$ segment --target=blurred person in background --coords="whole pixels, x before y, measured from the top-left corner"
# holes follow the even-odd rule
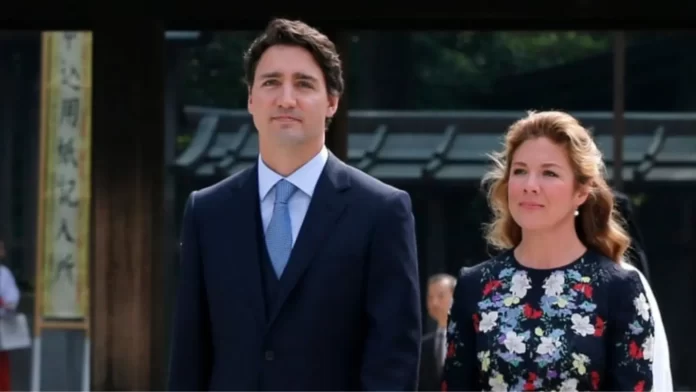
[[[428,281],[427,298],[427,310],[430,317],[437,322],[436,330],[425,335],[422,340],[421,349],[421,359],[419,377],[419,391],[434,391],[440,389],[440,384],[446,351],[446,330],[449,312],[456,283],[456,278],[451,275],[442,273],[431,276]]]
[[[0,317],[7,317],[12,315],[18,305],[20,298],[20,292],[18,288],[13,274],[7,266],[7,253],[4,240],[0,239]],[[11,391],[11,375],[9,351],[0,351],[0,391]]]
[[[443,378],[442,390],[599,390],[630,391],[669,390],[663,382],[669,364],[656,360],[669,352],[665,342],[658,340],[662,327],[658,312],[651,304],[649,286],[636,269],[622,261],[630,240],[614,210],[614,195],[604,179],[602,156],[587,130],[573,117],[563,112],[533,112],[512,125],[507,132],[504,150],[494,156],[495,167],[484,179],[493,216],[486,233],[489,243],[503,252],[492,259],[462,271],[456,286],[448,329],[448,349]]]

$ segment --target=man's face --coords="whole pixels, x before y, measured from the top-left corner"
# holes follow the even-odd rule
[[[253,84],[249,91],[248,108],[259,134],[260,140],[270,142],[274,144],[297,145],[320,139],[323,143],[326,118],[335,115],[339,98],[328,94],[323,72],[309,51],[297,46],[276,45],[267,49],[259,60],[255,72]]]
[[[441,323],[446,322],[450,308],[452,304],[453,294],[452,290],[445,280],[441,280],[436,282],[431,283],[428,288],[427,299],[427,309],[430,316],[431,317]]]

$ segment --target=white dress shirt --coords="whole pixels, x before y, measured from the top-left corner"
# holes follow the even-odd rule
[[[444,365],[446,357],[447,349],[447,331],[446,326],[442,328],[438,327],[434,339],[435,356],[438,363],[438,367],[440,368]]]
[[[323,146],[321,151],[309,161],[287,177],[282,176],[271,169],[264,163],[262,158],[259,154],[258,161],[258,177],[260,208],[264,231],[266,232],[273,213],[275,197],[275,191],[271,192],[274,188],[275,184],[282,179],[288,181],[298,188],[288,202],[291,221],[293,244],[294,245],[305,217],[316,186],[320,176],[328,159],[328,150]]]

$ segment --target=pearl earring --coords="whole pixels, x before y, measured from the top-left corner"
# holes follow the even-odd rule
[[[575,210],[574,215],[575,216],[577,217],[579,215],[579,211],[577,210]]]

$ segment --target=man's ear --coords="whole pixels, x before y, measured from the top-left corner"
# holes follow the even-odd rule
[[[332,118],[335,114],[337,110],[340,99],[337,95],[329,94],[328,96],[328,100],[327,117],[328,117]]]
[[[248,95],[247,108],[250,114],[252,113],[252,109],[253,103],[252,99],[251,88],[249,87],[247,91],[248,93]]]

